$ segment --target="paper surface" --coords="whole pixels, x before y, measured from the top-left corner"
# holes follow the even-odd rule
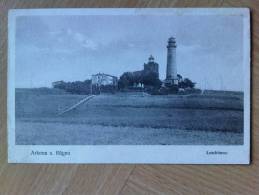
[[[8,157],[10,163],[122,163],[201,164],[248,164],[250,160],[250,14],[247,8],[215,9],[147,9],[51,9],[13,10],[9,11],[8,32],[9,37],[8,66]]]

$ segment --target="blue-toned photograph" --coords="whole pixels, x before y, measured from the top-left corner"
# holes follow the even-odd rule
[[[129,15],[68,15],[25,15],[17,16],[15,22],[15,141],[16,145],[244,145],[244,92],[245,88],[244,47],[244,21],[242,16],[232,15],[210,15],[206,16],[196,15],[145,14]]]

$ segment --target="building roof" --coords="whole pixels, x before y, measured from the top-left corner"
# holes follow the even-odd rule
[[[107,76],[115,78],[118,78],[115,76],[103,73],[98,73],[91,76],[99,76],[99,75],[103,76]]]
[[[154,58],[151,54],[150,57],[147,59],[150,61],[154,61]]]
[[[176,47],[176,39],[174,37],[170,37],[168,40],[168,44],[167,47]]]

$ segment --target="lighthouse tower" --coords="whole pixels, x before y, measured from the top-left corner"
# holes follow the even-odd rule
[[[174,37],[170,37],[168,41],[167,50],[167,66],[166,75],[165,84],[170,86],[171,85],[178,85],[177,71],[176,60],[176,42]]]

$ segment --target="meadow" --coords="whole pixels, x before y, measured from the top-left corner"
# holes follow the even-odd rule
[[[75,145],[80,144],[85,145],[99,144],[103,145],[110,144],[116,145],[121,144],[156,145],[230,145],[243,144],[243,94],[211,93],[199,95],[163,95],[155,96],[138,93],[130,93],[104,94],[98,95],[73,110],[61,115],[58,114],[87,96],[81,95],[71,95],[60,91],[42,92],[39,90],[31,90],[21,89],[16,91],[16,143],[23,145],[53,144],[58,145]]]

